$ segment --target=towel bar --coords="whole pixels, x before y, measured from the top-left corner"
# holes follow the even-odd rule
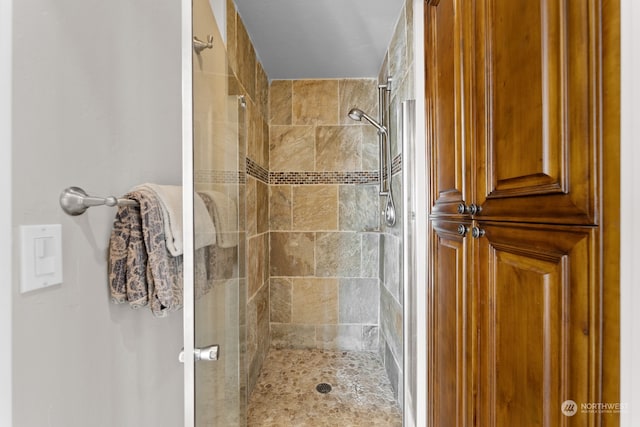
[[[138,206],[138,202],[130,199],[120,199],[113,196],[102,197],[90,196],[82,189],[78,187],[68,187],[60,194],[60,205],[67,215],[75,216],[83,214],[89,207],[106,205],[112,207],[125,205]]]

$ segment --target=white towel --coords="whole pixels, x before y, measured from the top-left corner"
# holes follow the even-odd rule
[[[233,200],[221,192],[211,191],[203,191],[199,192],[204,198],[208,197],[212,200],[213,209],[209,209],[217,234],[217,245],[222,248],[229,248],[237,246],[239,240],[238,217],[238,212],[236,204]]]
[[[146,188],[155,193],[159,199],[164,223],[166,245],[168,250],[172,256],[178,256],[183,254],[183,243],[182,234],[183,230],[182,213],[182,187],[169,185],[161,185],[146,183],[136,188]],[[216,231],[213,222],[203,201],[196,193],[194,196],[194,220],[195,234],[194,239],[195,249],[205,247],[216,243]]]

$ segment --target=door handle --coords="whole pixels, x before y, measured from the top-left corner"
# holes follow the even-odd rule
[[[219,345],[212,345],[207,347],[197,348],[194,349],[194,361],[213,361],[218,360],[219,352]],[[182,349],[179,354],[179,361],[184,364],[184,349]]]

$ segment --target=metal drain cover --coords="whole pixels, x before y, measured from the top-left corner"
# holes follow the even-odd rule
[[[332,386],[330,384],[326,383],[321,383],[316,386],[316,390],[320,393],[321,393],[325,394],[330,392],[332,390]]]

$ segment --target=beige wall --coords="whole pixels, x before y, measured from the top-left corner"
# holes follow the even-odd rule
[[[111,305],[107,285],[107,246],[115,210],[106,207],[94,208],[78,218],[65,215],[58,206],[58,194],[67,186],[78,185],[95,194],[121,194],[141,182],[179,183],[181,178],[181,148],[180,3],[158,3],[150,0],[105,2],[92,0],[82,2],[34,0],[14,3],[12,203],[14,254],[19,253],[18,232],[19,225],[62,224],[64,283],[45,289],[20,295],[18,274],[14,275],[12,286],[13,318],[13,426],[100,427],[151,425],[173,427],[183,422],[182,366],[176,359],[182,345],[182,317],[179,312],[161,320],[153,317],[148,309],[133,311],[127,305]],[[19,256],[13,256],[13,272],[19,271]]]

